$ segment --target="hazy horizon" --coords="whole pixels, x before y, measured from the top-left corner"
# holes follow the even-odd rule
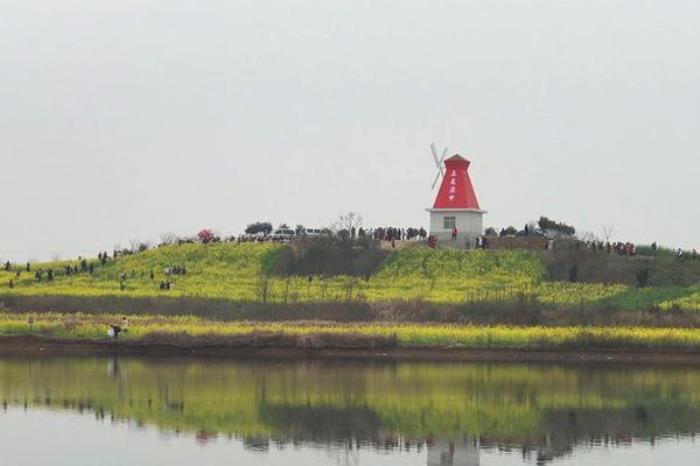
[[[163,232],[192,235],[205,226],[229,235],[258,220],[322,228],[347,210],[362,214],[365,226],[428,226],[428,212],[437,191],[429,189],[436,171],[429,148],[430,142],[471,159],[470,173],[481,207],[487,210],[484,226],[520,226],[543,215],[601,235],[603,225],[615,226],[614,239],[699,249],[700,61],[698,57],[700,3],[688,1],[434,1],[278,2],[256,1],[123,0],[118,2],[1,0],[0,163],[4,196],[0,237],[0,259],[19,261],[90,255],[134,239],[157,241]]]

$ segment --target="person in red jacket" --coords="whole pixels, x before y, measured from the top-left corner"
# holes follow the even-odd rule
[[[456,227],[457,226],[453,226],[452,229],[451,238],[453,241],[457,239],[457,235],[458,231]]]

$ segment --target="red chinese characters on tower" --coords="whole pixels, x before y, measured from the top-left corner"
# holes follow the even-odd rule
[[[454,155],[445,161],[445,165],[446,171],[436,198],[433,208],[439,209],[443,208],[466,209],[480,209],[468,172],[469,161],[458,155]]]

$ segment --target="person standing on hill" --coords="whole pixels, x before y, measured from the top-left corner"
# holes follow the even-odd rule
[[[455,224],[452,228],[451,233],[451,238],[453,241],[457,239],[458,231],[456,226]]]

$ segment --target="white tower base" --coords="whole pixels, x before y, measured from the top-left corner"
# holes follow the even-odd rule
[[[458,234],[456,242],[461,246],[469,242],[470,247],[473,245],[475,238],[483,234],[483,215],[488,212],[484,210],[474,209],[463,209],[432,208],[426,209],[430,214],[430,235],[434,236],[440,241],[452,241],[452,225],[457,227]]]

